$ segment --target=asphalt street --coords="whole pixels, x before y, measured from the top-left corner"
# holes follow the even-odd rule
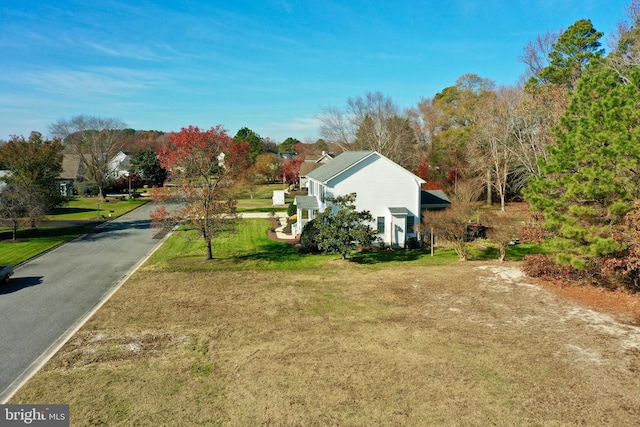
[[[14,275],[8,285],[0,286],[0,403],[4,402],[24,379],[29,377],[52,350],[59,346],[128,275],[160,242],[150,224],[149,214],[155,207],[149,203],[121,217],[105,223],[93,232],[65,244],[15,269]]]

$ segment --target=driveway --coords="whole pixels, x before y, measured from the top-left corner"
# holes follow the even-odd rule
[[[0,403],[6,401],[15,390],[59,347],[128,276],[137,266],[161,241],[150,226],[149,213],[156,208],[150,203],[99,227],[94,231],[18,267],[10,283],[0,288]]]

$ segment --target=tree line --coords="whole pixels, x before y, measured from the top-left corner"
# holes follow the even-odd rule
[[[640,276],[634,256],[640,246],[633,223],[638,207],[640,156],[638,150],[640,67],[640,0],[633,0],[628,9],[628,21],[620,24],[607,54],[602,46],[603,33],[596,30],[589,19],[581,19],[563,31],[544,33],[524,47],[520,60],[528,67],[520,85],[498,86],[491,79],[468,73],[430,98],[422,98],[415,107],[402,112],[390,97],[376,91],[349,98],[344,107],[325,107],[321,113],[321,140],[306,145],[291,137],[279,145],[245,127],[232,138],[219,126],[207,131],[192,127],[156,138],[152,157],[185,183],[197,181],[203,208],[231,216],[234,206],[221,207],[223,197],[206,195],[209,184],[212,192],[241,182],[249,189],[261,180],[295,181],[300,163],[278,161],[274,154],[295,151],[300,154],[308,150],[375,150],[427,180],[427,188],[448,190],[458,201],[475,202],[483,198],[489,205],[496,197],[503,211],[509,198],[524,197],[541,216],[543,225],[559,249],[557,263],[577,269],[591,269],[616,275],[636,287]],[[134,132],[118,120],[79,116],[51,124],[52,146],[65,145],[74,149],[85,165],[87,175],[102,194],[106,159]],[[207,242],[211,233],[206,224],[198,226]],[[208,141],[208,149],[198,152],[199,141]],[[194,158],[209,162],[208,169]],[[193,213],[183,212],[185,217],[198,217]],[[7,183],[18,180],[3,178]]]

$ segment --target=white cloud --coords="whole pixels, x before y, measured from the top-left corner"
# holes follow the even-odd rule
[[[304,118],[295,118],[287,122],[273,122],[268,125],[268,128],[275,131],[284,131],[288,130],[297,132],[304,131],[316,130],[321,126],[321,122],[318,118],[312,117],[308,117]]]
[[[154,88],[168,83],[168,79],[146,71],[112,67],[104,67],[81,71],[60,69],[56,70],[36,71],[29,72],[13,77],[14,80],[19,79],[19,84],[45,92],[75,97],[102,95],[112,96],[130,96],[132,91]]]

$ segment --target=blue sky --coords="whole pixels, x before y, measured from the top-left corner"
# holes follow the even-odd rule
[[[14,134],[28,136],[33,129],[47,135],[48,124],[80,114],[122,119],[132,129],[175,131],[192,124],[204,128],[222,124],[232,137],[242,126],[280,142],[290,136],[309,142],[318,138],[318,114],[328,105],[343,107],[348,98],[376,91],[389,95],[402,109],[415,106],[422,97],[431,97],[469,72],[494,80],[498,84],[515,84],[526,68],[517,60],[526,44],[545,31],[565,29],[579,19],[591,19],[596,29],[608,35],[614,31],[617,23],[625,18],[625,8],[631,0],[551,0],[351,1],[345,0],[115,1],[56,1],[4,0],[0,5],[0,140]]]

